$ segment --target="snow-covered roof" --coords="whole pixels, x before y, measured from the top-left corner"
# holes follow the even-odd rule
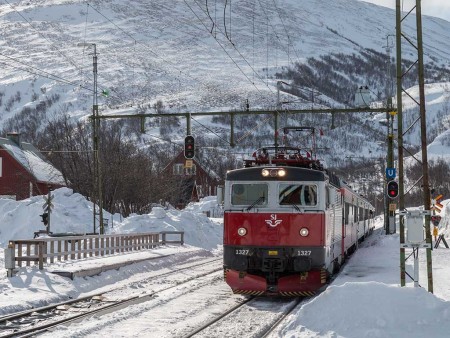
[[[9,154],[15,158],[29,173],[35,177],[37,181],[61,185],[65,185],[65,182],[62,173],[44,158],[37,148],[35,148],[32,144],[24,142],[20,142],[20,146],[10,139],[0,138],[0,146],[9,152]]]

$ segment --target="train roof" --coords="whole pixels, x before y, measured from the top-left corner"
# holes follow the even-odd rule
[[[257,149],[253,154],[251,159],[244,159],[244,167],[271,166],[284,166],[324,170],[323,166],[319,160],[312,158],[311,152],[297,147],[278,146],[276,147],[265,147]]]

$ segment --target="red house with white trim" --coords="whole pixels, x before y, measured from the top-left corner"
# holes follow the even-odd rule
[[[31,196],[48,194],[49,189],[54,189],[67,186],[60,171],[47,161],[45,157],[31,143],[21,142],[19,133],[8,133],[6,138],[0,138],[0,197],[5,197],[17,200],[25,199]]]
[[[185,207],[190,202],[197,202],[201,198],[208,196],[213,196],[217,194],[217,187],[221,182],[220,177],[215,173],[204,166],[202,166],[196,158],[192,159],[188,166],[182,150],[163,170],[163,175],[171,192],[170,196],[167,196],[167,200],[173,205],[180,209]]]

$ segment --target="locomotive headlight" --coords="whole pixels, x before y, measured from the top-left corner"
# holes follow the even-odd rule
[[[286,175],[286,171],[284,169],[280,169],[279,171],[278,169],[278,176],[280,177],[284,177]]]
[[[241,236],[245,236],[247,234],[247,230],[244,228],[242,227],[238,229],[238,234]]]
[[[269,176],[270,172],[268,171],[270,170],[264,169],[262,171],[262,176],[265,177]]]
[[[300,236],[305,237],[309,235],[309,230],[306,228],[301,228],[299,232]]]

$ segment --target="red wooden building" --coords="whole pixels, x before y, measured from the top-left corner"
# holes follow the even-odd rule
[[[206,196],[213,196],[217,194],[217,186],[221,183],[221,179],[212,171],[201,165],[195,158],[186,163],[183,150],[165,167],[162,173],[167,184],[168,194],[166,198],[171,204],[180,209],[185,207],[190,202],[195,202]]]
[[[61,172],[48,162],[42,154],[30,143],[21,142],[19,133],[8,133],[6,138],[0,138],[0,197],[6,197],[18,200],[25,199],[31,196],[48,194],[49,188],[55,189],[66,185]]]

